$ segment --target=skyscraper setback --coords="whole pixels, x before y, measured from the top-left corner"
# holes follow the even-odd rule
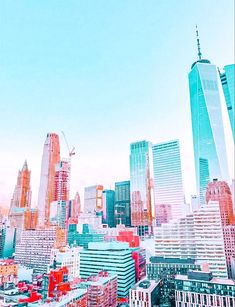
[[[166,205],[171,205],[171,216],[174,220],[183,216],[184,210],[184,195],[182,175],[181,164],[180,149],[179,140],[173,140],[175,141],[166,142],[154,145],[152,146],[153,154],[153,163],[154,185],[154,191],[156,211],[156,216],[157,214],[158,206],[165,204]]]
[[[56,166],[60,161],[60,151],[59,136],[54,133],[48,133],[44,146],[42,159],[41,170],[41,174],[39,192],[38,200],[39,220],[39,225],[48,225],[50,218],[50,204],[55,198],[55,182]]]
[[[211,61],[202,58],[200,47],[199,39],[197,39],[198,45],[198,60],[192,64],[189,76],[190,102],[191,106],[192,127],[194,148],[195,168],[196,174],[197,196],[202,195],[205,190],[206,178],[209,172],[210,180],[217,178],[220,180],[228,181],[229,177],[227,159],[224,128],[221,110],[221,100],[219,88],[219,80],[217,67],[209,62]],[[208,171],[205,171],[205,166],[208,162]]]
[[[149,232],[152,224],[152,202],[151,189],[150,166],[151,143],[146,140],[130,144],[130,180],[131,202],[131,226],[137,226],[141,235],[143,235],[147,232]]]

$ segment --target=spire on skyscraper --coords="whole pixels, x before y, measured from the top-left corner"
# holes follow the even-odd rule
[[[198,59],[201,60],[202,58],[202,56],[200,44],[199,34],[197,24],[196,25],[196,31],[197,43],[198,55]]]
[[[22,171],[27,170],[28,170],[27,160],[25,160],[22,170]]]

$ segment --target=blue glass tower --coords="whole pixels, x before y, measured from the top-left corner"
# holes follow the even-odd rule
[[[131,214],[130,193],[130,181],[123,181],[121,182],[116,182],[115,185],[115,223],[118,224],[123,224],[126,226],[131,226]]]
[[[210,180],[217,178],[220,180],[228,181],[229,177],[224,129],[221,111],[221,101],[219,89],[219,79],[217,67],[209,62],[211,61],[202,58],[199,40],[197,36],[198,50],[198,59],[192,66],[189,75],[190,102],[191,106],[192,127],[196,177],[197,195],[202,195],[205,188],[205,183],[209,174]],[[205,158],[208,162],[208,170],[203,172],[202,166],[205,170]]]
[[[145,140],[138,142],[132,143],[130,146],[130,180],[131,202],[131,225],[138,227],[140,235],[144,235],[149,232],[150,228],[152,225],[152,199],[151,194],[150,171],[150,162],[151,146],[150,142]]]
[[[103,223],[107,223],[109,227],[115,227],[115,218],[114,214],[115,200],[115,191],[111,190],[105,190],[102,192],[103,204],[103,213],[102,211],[103,217]]]
[[[224,72],[220,72],[220,77],[222,85],[226,103],[228,113],[231,127],[233,135],[234,141],[235,139],[235,64],[231,64],[224,67]]]

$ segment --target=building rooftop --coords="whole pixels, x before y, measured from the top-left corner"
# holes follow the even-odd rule
[[[159,283],[160,281],[159,279],[158,281],[145,279],[138,282],[138,283],[131,287],[133,288],[130,289],[135,290],[141,290],[143,292],[148,292],[148,293],[153,291]]]
[[[179,258],[169,258],[153,256],[153,257],[150,258],[150,262],[153,263],[171,263],[188,264],[196,264],[196,260],[192,258],[183,259]]]
[[[124,250],[129,249],[129,243],[124,242],[120,242],[112,241],[110,242],[92,242],[88,243],[88,250]]]
[[[196,271],[193,271],[194,274],[188,275],[180,275],[180,274],[175,276],[176,281],[177,280],[190,281],[196,281],[205,282],[213,284],[219,284],[231,286],[235,286],[235,281],[230,279],[215,278],[209,279],[211,280],[200,279],[196,276],[199,276]],[[208,272],[201,272],[199,273],[209,274],[211,274]],[[190,277],[191,275],[191,279]],[[195,278],[192,278],[193,277]]]

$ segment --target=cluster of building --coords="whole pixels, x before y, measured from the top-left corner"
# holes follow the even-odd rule
[[[185,200],[181,165],[180,142],[176,140],[154,144],[146,140],[135,142],[130,145],[130,180],[115,183],[115,190],[105,189],[102,184],[85,187],[83,207],[78,192],[72,200],[69,195],[71,158],[75,154],[74,149],[69,152],[69,159],[61,158],[59,136],[48,132],[43,150],[37,209],[31,207],[30,171],[26,161],[18,174],[17,181],[11,202],[8,216],[0,218],[0,306],[129,306],[133,307],[168,306],[235,306],[235,224],[234,181],[230,177],[227,157],[224,125],[222,115],[222,105],[226,106],[231,128],[231,137],[234,143],[234,65],[229,65],[220,70],[201,56],[199,39],[197,37],[198,49],[198,59],[192,66],[189,75],[189,80],[197,194],[192,196],[191,203],[187,204]]]

